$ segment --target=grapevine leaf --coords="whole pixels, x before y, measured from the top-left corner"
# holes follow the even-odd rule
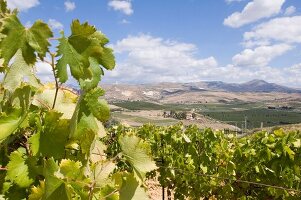
[[[47,178],[48,177],[54,175],[54,173],[58,171],[59,169],[59,167],[55,161],[54,158],[48,158],[50,159],[45,159],[44,162],[43,176]]]
[[[89,59],[90,63],[90,67],[92,74],[92,78],[90,79],[86,79],[84,80],[80,79],[80,84],[81,88],[85,91],[87,91],[96,87],[98,87],[97,86],[101,79],[101,75],[103,75],[104,74],[102,69],[99,66],[99,64],[95,58],[91,58],[91,56]]]
[[[40,185],[38,187],[34,186],[31,188],[31,192],[28,198],[28,200],[41,200],[43,197],[45,189],[45,183],[44,181],[40,181]]]
[[[66,159],[63,159],[60,164],[59,166],[60,168],[60,172],[64,177],[69,178],[75,180],[82,177],[83,173],[82,168],[82,164],[78,161],[74,161]]]
[[[38,88],[40,85],[39,81],[34,75],[32,67],[28,66],[28,65],[24,59],[20,50],[19,49],[15,55],[15,59],[13,63],[6,74],[4,78],[3,87],[8,90],[12,92],[16,90],[19,87],[25,82],[34,87]]]
[[[288,146],[286,146],[284,147],[285,155],[287,153],[290,159],[293,160],[294,160],[295,152],[291,150]]]
[[[27,64],[33,64],[36,62],[36,58],[35,51],[41,59],[47,54],[49,44],[48,39],[53,36],[53,35],[47,24],[46,24],[41,21],[36,21],[31,28],[27,29],[22,25],[18,18],[16,14],[11,14],[13,15],[9,15],[2,20],[2,26],[1,33],[7,36],[1,41],[0,46],[1,54],[4,59],[4,65],[7,66],[10,61],[17,51],[21,49],[24,59]]]
[[[98,162],[95,167],[94,174],[94,178],[97,186],[103,186],[106,180],[109,176],[114,170],[116,166],[116,165],[112,160],[111,162],[110,160],[103,163],[104,162]]]
[[[109,48],[104,47],[103,52],[100,58],[99,59],[99,63],[105,68],[109,70],[110,70],[114,69],[115,65],[115,58],[113,52],[113,50]]]
[[[110,48],[104,47],[108,42],[108,40],[102,33],[98,32],[94,26],[91,26],[87,23],[80,24],[79,20],[74,20],[71,26],[71,34],[67,39],[64,35],[60,40],[60,44],[58,47],[58,51],[57,56],[61,56],[58,61],[57,66],[57,74],[60,82],[66,82],[68,78],[67,73],[67,67],[69,65],[72,76],[83,84],[84,80],[88,79],[92,80],[89,87],[99,81],[96,77],[99,73],[99,75],[103,74],[102,70],[96,70],[96,67],[100,67],[101,64],[104,68],[111,70],[115,67],[115,60],[113,52]],[[94,64],[93,62],[91,66],[91,58],[95,58]],[[96,65],[95,61],[97,61],[99,65]],[[88,87],[86,86],[82,86],[83,88]]]
[[[13,186],[9,188],[10,189],[6,192],[5,196],[5,200],[26,200],[27,194],[27,188],[22,188],[16,185],[13,185]]]
[[[47,51],[48,51],[48,46],[51,44],[48,42],[48,38],[53,37],[53,35],[50,29],[47,24],[39,20],[33,24],[33,26],[27,32],[27,39],[29,44],[38,54],[38,55],[42,61],[45,56]]]
[[[86,154],[90,154],[92,147],[92,145],[96,138],[95,135],[96,137],[96,130],[87,129],[87,131],[83,131],[80,135],[78,139],[79,139],[79,143],[82,151],[82,153]],[[94,118],[93,119],[95,122]]]
[[[35,156],[39,153],[40,147],[40,132],[37,133],[33,135],[29,138],[30,149],[33,155]]]
[[[9,155],[10,160],[7,166],[7,179],[14,182],[15,183],[20,187],[29,187],[33,182],[34,181],[30,178],[29,177],[28,167],[25,163],[25,159],[23,157],[22,153],[18,151],[13,151],[15,152],[12,152],[10,156]]]
[[[88,58],[93,55],[95,56],[100,55],[102,51],[102,47],[100,43],[101,41],[96,40],[99,38],[93,36],[96,32],[97,34],[97,29],[93,26],[89,25],[87,22],[82,24],[80,24],[79,20],[74,20],[72,23],[71,27],[71,31],[72,33],[69,39],[70,44],[76,49],[76,51],[83,55],[84,55],[86,65],[88,62]]]
[[[66,142],[67,144],[68,134],[68,129],[69,127],[68,120],[60,119],[61,114],[54,111],[50,111],[46,114],[45,118],[45,122],[43,131],[41,133],[37,133],[30,139],[31,147],[34,151],[33,153],[37,154],[39,153],[47,157],[62,158],[64,154],[65,148]]]
[[[97,59],[101,65],[101,60],[102,60],[106,57],[102,56],[107,54],[107,52],[104,52],[104,45],[108,44],[108,39],[100,32],[94,27],[96,26],[92,26],[87,23],[80,24],[79,20],[74,20],[71,26],[71,31],[72,33],[70,37],[69,36],[69,41],[76,50],[78,52],[84,57],[84,61],[85,65],[89,65],[89,57],[93,57]],[[115,67],[109,67],[103,66],[107,69],[111,69]],[[106,62],[104,63],[108,63],[110,62]]]
[[[96,140],[90,153],[90,160],[93,162],[91,163],[95,163],[99,161],[103,160],[103,156],[101,156],[105,154],[104,152],[107,148],[101,141],[97,140]]]
[[[43,174],[45,178],[45,191],[42,199],[49,200],[56,200],[60,199],[61,200],[71,200],[69,188],[67,186],[64,181],[58,178],[54,175],[59,169],[59,167],[53,158],[49,158],[51,159],[44,160],[44,170]]]
[[[60,158],[64,155],[65,145],[67,141],[68,137],[68,121],[63,119],[61,121],[59,118],[61,115],[55,112],[51,111],[49,112],[48,112],[45,118],[45,126],[44,130],[41,134],[40,139],[40,149],[41,153],[45,156],[51,157],[52,156],[55,158]]]
[[[71,197],[69,189],[65,183],[61,180],[60,179],[53,176],[48,176],[47,178],[46,176],[45,187],[45,191],[44,195],[42,199],[49,200],[71,200]]]
[[[87,93],[84,98],[87,103],[87,105],[89,108],[89,109],[98,120],[104,122],[108,120],[110,116],[110,110],[108,105],[106,101],[104,100],[99,100],[99,97],[104,95],[104,91],[103,90],[99,88],[95,88]]]
[[[12,95],[13,103],[13,107],[17,108],[21,108],[24,115],[27,112],[30,106],[31,102],[32,90],[30,86],[26,85],[22,87],[16,89]]]
[[[295,148],[300,148],[301,146],[301,139],[297,139],[296,141],[292,143]]]
[[[76,106],[76,101],[78,97],[78,96],[70,91],[63,88],[60,88],[58,91],[55,105],[54,110],[59,112],[63,114],[62,118],[66,119],[70,119],[71,118]],[[53,104],[55,93],[55,86],[53,85],[47,85],[41,88],[40,88],[36,95],[34,97],[32,104],[43,108],[50,109],[51,109]]]
[[[157,168],[154,161],[153,162],[151,158],[148,154],[146,148],[146,144],[142,142],[142,140],[135,136],[125,136],[120,138],[119,142],[121,146],[122,152],[126,159],[132,166],[141,179],[142,178],[143,178],[145,174],[146,173],[156,169]]]
[[[108,200],[119,200],[119,197],[117,193],[116,192],[115,188],[111,187],[107,185],[107,186],[101,188],[100,196],[99,199]]]
[[[69,42],[67,38],[63,36],[63,37],[59,39],[60,45],[59,43],[57,56],[61,56],[57,63],[57,75],[61,83],[65,83],[66,82],[68,78],[67,69],[67,64],[70,68],[70,70],[72,75],[75,79],[79,80],[80,78],[83,79],[91,78],[91,72],[87,66],[84,66],[84,64],[83,60],[84,60],[83,56],[79,54]]]
[[[12,113],[7,116],[8,115],[0,115],[0,131],[1,129],[0,136],[0,142],[6,138],[10,135],[14,133],[14,132],[19,126],[22,122],[23,121],[23,117],[21,115],[21,111],[19,110]]]
[[[9,13],[10,13],[10,10],[8,9],[7,2],[4,0],[0,0],[0,10],[1,16],[4,16]],[[2,18],[4,17],[0,17]]]
[[[120,190],[120,200],[145,200],[149,199],[145,191],[145,189],[139,186],[139,182],[137,181],[133,175],[127,175],[123,177],[123,181],[122,186]]]
[[[81,113],[81,115],[78,120],[76,118],[76,125],[74,135],[73,133],[72,138],[76,139],[80,139],[82,135],[88,132],[94,133],[95,136],[98,131],[98,127],[94,117],[92,114],[86,115],[85,113]]]

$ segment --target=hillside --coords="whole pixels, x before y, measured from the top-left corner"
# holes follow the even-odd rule
[[[234,83],[225,83],[220,81],[208,82],[184,83],[169,83],[151,84],[129,85],[127,84],[101,85],[106,91],[106,99],[111,102],[122,101],[146,101],[164,103],[216,103],[239,102],[277,102],[282,103],[296,101],[301,101],[301,90],[291,88],[260,80],[254,80],[252,81],[240,84]]]

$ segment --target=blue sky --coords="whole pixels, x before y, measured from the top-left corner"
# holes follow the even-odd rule
[[[73,19],[79,19],[83,22],[87,21],[95,26],[110,38],[110,46],[114,49],[117,62],[116,70],[106,73],[103,82],[116,83],[182,82],[191,82],[207,80],[219,80],[229,82],[243,82],[255,79],[261,79],[294,87],[301,87],[301,0],[295,0],[85,0],[54,1],[46,0],[8,0],[10,8],[18,7],[21,11],[20,15],[22,22],[30,26],[36,19],[41,19],[50,24],[58,36],[59,30],[64,29],[67,34],[69,30],[69,25]],[[49,66],[40,63],[37,68],[43,80],[50,80],[51,73]]]

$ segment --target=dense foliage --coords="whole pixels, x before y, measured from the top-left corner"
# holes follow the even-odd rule
[[[113,158],[108,159],[103,151],[107,148],[99,139],[106,135],[102,123],[109,118],[109,108],[106,102],[100,98],[105,93],[98,85],[105,69],[112,70],[115,64],[112,50],[106,46],[109,41],[104,34],[97,30],[94,26],[74,20],[71,25],[71,33],[67,37],[63,32],[60,38],[56,39],[47,24],[39,20],[30,27],[24,27],[18,17],[18,12],[9,10],[5,1],[0,0],[0,52],[1,64],[0,69],[4,76],[1,84],[0,101],[0,199],[18,200],[25,199],[33,200],[108,199],[118,199],[122,200],[135,199],[148,199],[145,190],[142,186],[146,173],[155,169],[155,164],[148,155],[147,145],[136,136],[119,137],[117,142],[120,146],[120,153]],[[36,75],[36,62],[46,62],[53,71],[55,85],[51,84],[43,85]],[[62,85],[70,78],[68,70],[79,85],[80,96]],[[116,160],[122,160],[135,170],[127,171],[117,170]],[[58,44],[56,52],[50,52],[52,40]]]
[[[56,39],[48,25],[39,20],[27,29],[20,21],[17,11],[8,10],[5,0],[0,0],[0,70],[3,74],[0,96],[0,199],[17,200],[21,199],[38,200],[68,200],[75,199],[90,200],[94,199],[117,200],[143,200],[148,198],[142,183],[148,177],[158,176],[161,185],[173,191],[176,199],[210,199],[300,199],[301,136],[299,132],[284,133],[281,129],[272,133],[262,132],[243,138],[238,138],[233,135],[226,135],[219,131],[201,130],[195,126],[185,127],[180,124],[168,127],[159,127],[148,125],[138,128],[115,126],[109,129],[107,134],[102,123],[109,119],[109,109],[107,104],[102,98],[104,91],[98,86],[105,69],[112,70],[115,64],[112,50],[106,46],[109,42],[105,35],[87,23],[81,23],[77,20],[72,22],[69,37],[62,33],[61,37]],[[53,71],[54,84],[42,84],[36,75],[36,62],[46,62]],[[69,71],[79,85],[80,95],[62,85],[70,78]],[[50,52],[52,41],[58,42],[57,52]],[[154,157],[157,163],[151,160],[150,153]]]
[[[112,128],[109,135],[103,139],[105,142],[113,144],[107,150],[108,156],[114,156],[118,154],[119,144],[115,142],[119,137],[129,133],[137,135],[150,143],[153,156],[156,160],[159,168],[158,173],[160,184],[166,188],[174,192],[175,199],[185,199],[187,198],[199,200],[201,198],[212,199],[301,199],[300,183],[301,155],[301,132],[290,132],[286,133],[282,130],[277,130],[272,133],[264,132],[260,132],[253,135],[242,138],[238,138],[231,134],[227,135],[219,131],[213,131],[209,129],[201,130],[195,126],[185,127],[180,124],[175,126],[165,127],[159,127],[148,125],[138,128],[130,128],[121,126]],[[131,168],[121,161],[117,164],[126,168]],[[155,174],[149,174],[150,177]]]

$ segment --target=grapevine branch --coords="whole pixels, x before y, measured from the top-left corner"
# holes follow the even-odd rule
[[[225,180],[232,181],[240,183],[245,183],[249,184],[254,185],[265,187],[267,187],[284,190],[294,192],[301,193],[301,190],[293,189],[294,188],[289,188],[278,186],[261,183],[249,181],[237,179],[227,178],[229,177],[223,177],[212,175],[200,173],[194,173],[177,168],[161,166],[159,166],[157,167],[173,170],[175,170],[185,174],[193,174],[199,176],[214,178],[219,179]]]
[[[109,194],[101,198],[101,200],[104,200],[108,198],[114,194],[118,192],[119,192],[119,190],[115,190],[113,191]]]
[[[0,167],[0,171],[7,171],[7,168],[5,167]]]
[[[55,90],[55,95],[52,107],[52,109],[54,109],[56,102],[59,89],[59,86],[55,71],[55,55],[54,53],[50,53],[51,57],[51,63],[53,74],[54,76],[56,89]]]

